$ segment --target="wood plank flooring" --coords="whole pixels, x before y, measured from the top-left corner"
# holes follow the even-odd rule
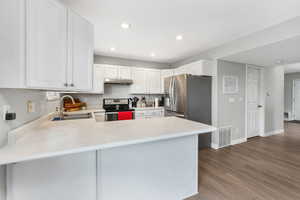
[[[207,149],[203,150],[199,153],[199,194],[186,200],[300,200],[300,123],[285,123],[285,133],[280,135],[272,136],[264,138],[258,137],[249,140],[245,143],[218,150]]]

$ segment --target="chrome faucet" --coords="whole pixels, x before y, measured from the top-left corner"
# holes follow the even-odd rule
[[[64,104],[63,100],[66,98],[72,99],[71,100],[74,105],[75,103],[75,101],[73,97],[69,95],[65,95],[61,97],[60,100],[60,111],[59,109],[60,118],[63,119],[64,117],[64,113],[63,115],[64,109]]]

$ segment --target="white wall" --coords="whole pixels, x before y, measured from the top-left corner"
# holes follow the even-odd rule
[[[0,146],[5,145],[7,140],[7,134],[10,130],[20,126],[41,116],[50,112],[54,111],[57,104],[57,102],[47,102],[45,96],[45,92],[30,90],[5,89],[0,89],[0,114],[1,112],[0,121]],[[3,105],[10,105],[12,111],[17,113],[17,119],[13,121],[4,121],[2,118],[2,109]],[[0,166],[0,200],[5,200],[5,168]],[[28,100],[30,100],[36,103],[36,113],[27,113],[27,109],[26,104]]]
[[[245,91],[246,83],[245,85],[246,75],[246,64],[237,63],[219,60],[218,65],[218,127],[228,126],[232,126],[234,129],[233,136],[233,140],[236,140],[245,138],[245,118],[246,116],[245,103],[246,96]],[[284,111],[284,69],[281,65],[276,67],[271,67],[265,68],[264,72],[265,106],[265,136],[280,131],[284,129],[283,115]],[[235,76],[239,78],[239,91],[237,94],[229,95],[223,94],[223,76],[225,75]],[[229,98],[232,98],[236,101],[233,103],[229,103]]]
[[[265,90],[266,94],[265,101],[265,130],[266,134],[276,131],[283,130],[284,128],[284,73],[284,67],[282,66],[275,66],[277,67],[273,67],[265,68],[264,78],[265,82]]]
[[[235,63],[226,61],[219,60],[218,63],[218,127],[231,126],[233,127],[233,134],[232,139],[237,140],[245,138],[245,91],[246,69],[246,64]],[[239,81],[239,90],[237,94],[223,94],[223,76],[233,76],[238,77]],[[235,102],[230,102],[229,99],[234,99]]]

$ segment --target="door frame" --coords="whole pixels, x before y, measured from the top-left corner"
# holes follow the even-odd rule
[[[259,91],[260,95],[260,100],[262,107],[260,113],[261,121],[260,119],[259,132],[259,136],[263,137],[265,134],[265,96],[264,77],[264,68],[253,65],[246,64],[246,69],[245,88],[245,141],[249,140],[248,139],[248,69],[251,68],[255,69],[260,70],[260,87]]]
[[[296,81],[300,81],[300,79],[293,79],[292,86],[292,120],[296,120],[295,111],[295,83]]]

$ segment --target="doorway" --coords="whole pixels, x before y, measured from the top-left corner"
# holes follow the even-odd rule
[[[300,81],[299,79],[295,79],[294,81],[293,79],[293,92],[292,96],[293,95],[292,99],[293,107],[293,116],[294,120],[300,121]]]
[[[262,78],[263,76],[263,69],[258,67],[252,66],[247,66],[246,91],[246,132],[247,138],[250,138],[262,135],[264,132],[264,115],[263,84]]]

